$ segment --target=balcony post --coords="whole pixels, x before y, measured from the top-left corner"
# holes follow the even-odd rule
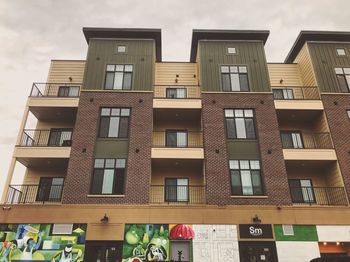
[[[8,173],[5,181],[4,188],[1,200],[1,203],[6,203],[6,199],[8,194],[10,190],[9,191],[10,184],[12,180],[12,179],[16,164],[16,158],[13,156],[11,160],[11,161]]]

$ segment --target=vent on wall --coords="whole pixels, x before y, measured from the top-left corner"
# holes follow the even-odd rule
[[[52,234],[57,235],[68,235],[72,234],[73,226],[73,224],[55,224],[53,225]]]
[[[283,235],[289,236],[293,236],[294,234],[293,225],[282,225]]]

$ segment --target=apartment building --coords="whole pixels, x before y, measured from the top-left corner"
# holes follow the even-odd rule
[[[34,83],[29,95],[2,198],[0,221],[0,261],[120,261],[129,262],[152,261],[237,261],[304,262],[320,257],[340,260],[342,256],[350,256],[350,119],[350,32],[301,31],[283,63],[267,63],[264,49],[270,31],[228,30],[193,30],[189,62],[162,62],[161,29],[82,28],[88,47],[86,60],[52,60],[46,82]],[[24,182],[18,186],[11,183],[14,170],[18,162],[26,167]],[[38,122],[35,129],[27,129],[28,114],[34,115]]]

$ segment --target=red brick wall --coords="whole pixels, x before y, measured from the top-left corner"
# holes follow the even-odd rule
[[[350,95],[341,94],[333,95],[328,95],[322,94],[322,99],[325,111],[333,142],[336,152],[344,183],[348,194],[348,198],[350,198],[350,135],[350,122],[346,110],[350,110]]]
[[[82,92],[80,98],[76,122],[73,137],[73,141],[71,155],[63,195],[63,203],[101,203],[110,204],[114,203],[133,204],[148,204],[150,179],[151,175],[151,145],[153,121],[152,114],[152,93],[130,92]],[[89,193],[91,180],[94,157],[94,146],[96,142],[100,109],[101,106],[114,107],[131,107],[131,118],[129,133],[129,149],[127,163],[127,169],[125,187],[125,198],[115,198],[103,197],[96,198],[86,197]],[[139,148],[139,153],[134,152]],[[83,151],[84,147],[86,150],[85,154]]]
[[[260,205],[264,204],[269,205],[291,204],[291,200],[289,192],[287,176],[283,155],[278,126],[277,118],[274,106],[273,98],[271,94],[242,94],[238,93],[226,94],[208,94],[202,94],[203,102],[203,122],[205,153],[205,168],[207,188],[207,196],[208,204],[223,205],[234,205],[239,204],[256,205]],[[226,139],[224,121],[224,108],[250,108],[255,109],[257,133],[259,141],[263,179],[265,186],[265,191],[268,198],[232,198],[231,196],[229,168],[226,147]],[[268,150],[272,150],[272,154],[268,154]],[[219,149],[219,153],[216,153],[216,149]]]

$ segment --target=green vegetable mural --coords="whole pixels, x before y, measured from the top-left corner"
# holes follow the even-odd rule
[[[153,224],[134,224],[132,225],[125,225],[125,237],[123,247],[123,262],[132,262],[155,261],[170,261],[169,256],[170,243],[169,240],[169,225]]]
[[[54,224],[0,224],[0,262],[33,261],[60,262],[66,262],[83,261],[83,257],[85,249],[86,224],[68,224],[64,225]]]

